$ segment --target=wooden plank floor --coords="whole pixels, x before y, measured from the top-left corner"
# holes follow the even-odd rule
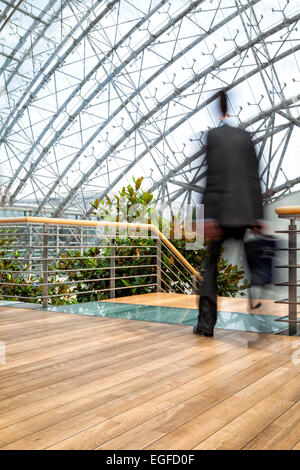
[[[198,307],[198,295],[193,295],[170,293],[150,293],[148,294],[144,294],[121,297],[114,299],[107,299],[108,302],[128,303],[146,305],[162,306],[182,308],[197,309]],[[218,297],[218,310],[221,311],[243,313],[249,313],[248,301],[246,297],[242,298]],[[284,316],[288,314],[288,310],[286,304],[277,304],[272,300],[258,300],[253,300],[254,303],[262,302],[262,306],[258,309],[254,312],[262,315]],[[251,310],[251,314],[255,311]]]
[[[0,449],[249,449],[295,449],[300,447],[300,373],[299,339],[290,337],[218,330],[214,338],[206,338],[193,335],[190,327],[186,326],[43,312],[38,310],[17,309],[2,307],[0,311],[0,340],[6,343],[7,353],[6,364],[0,365]]]

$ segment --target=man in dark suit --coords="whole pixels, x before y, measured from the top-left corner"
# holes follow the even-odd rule
[[[208,132],[207,139],[207,181],[203,199],[205,220],[204,231],[206,237],[210,239],[209,248],[209,257],[200,294],[198,323],[194,328],[194,333],[206,336],[213,336],[213,332],[217,319],[217,264],[222,244],[227,238],[243,239],[246,229],[250,228],[259,230],[262,226],[260,221],[263,217],[262,196],[258,171],[258,163],[254,146],[249,133],[239,128],[229,126],[226,122],[227,115],[227,98],[225,92],[220,92],[220,104],[222,125]]]

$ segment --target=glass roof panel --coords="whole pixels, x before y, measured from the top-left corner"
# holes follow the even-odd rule
[[[205,184],[205,133],[209,128],[219,125],[216,101],[218,91],[223,88],[228,90],[232,123],[252,132],[260,162],[261,180],[267,204],[289,191],[299,189],[300,165],[296,156],[296,144],[299,140],[299,47],[299,30],[300,6],[298,1],[230,0],[223,2],[216,0],[146,0],[133,2],[126,0],[40,0],[37,6],[26,0],[0,0],[0,105],[0,183],[7,196],[4,203],[13,207],[30,206],[36,216],[46,210],[57,217],[72,210],[85,217],[91,214],[89,201],[107,194],[132,181],[132,176],[145,176],[145,187],[152,189],[160,202],[192,200]]]

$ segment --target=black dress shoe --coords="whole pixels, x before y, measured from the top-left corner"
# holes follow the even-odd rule
[[[213,337],[213,333],[206,333],[201,330],[200,330],[198,326],[194,326],[193,329],[193,333],[196,334],[201,335],[207,337]]]

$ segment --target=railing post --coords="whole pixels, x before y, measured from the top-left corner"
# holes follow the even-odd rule
[[[28,259],[28,268],[31,272],[32,270],[32,261],[33,247],[32,249],[33,243],[33,228],[31,224],[29,226],[29,247],[28,254],[29,252]],[[26,231],[26,227],[25,225],[25,229]]]
[[[161,292],[162,291],[161,286],[161,240],[158,235],[156,244],[157,252],[157,292]]]
[[[294,335],[297,331],[297,323],[293,323],[297,321],[297,266],[297,235],[296,228],[295,219],[290,219],[289,231],[288,236],[288,250],[289,248],[288,257],[288,296],[289,308],[288,306],[289,314],[289,335]]]
[[[47,308],[48,304],[48,264],[49,266],[48,259],[48,225],[46,224],[44,225],[43,244],[43,298],[42,296],[43,302],[43,308]]]
[[[56,257],[58,257],[59,253],[59,228],[61,227],[57,226],[56,229]]]
[[[110,260],[110,298],[115,298],[115,252],[116,254],[115,245],[115,239],[113,238],[111,239]]]
[[[197,280],[195,275],[193,275],[192,278],[192,293],[194,294],[198,294],[197,287]]]
[[[80,251],[82,257],[83,253],[84,249],[83,250],[84,242],[84,231],[83,227],[80,227],[80,248],[81,246]]]

